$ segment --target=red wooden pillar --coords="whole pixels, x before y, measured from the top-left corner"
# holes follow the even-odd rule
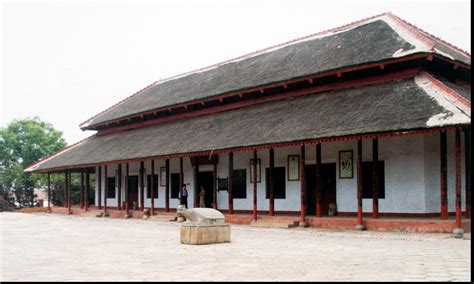
[[[67,176],[68,174],[67,182],[68,180],[67,188],[67,192],[68,200],[67,205],[68,203],[68,213],[70,214],[72,213],[71,206],[71,172],[68,171]]]
[[[118,166],[117,181],[118,193],[117,197],[118,207],[117,205],[118,210],[122,210],[122,200],[121,196],[122,186],[122,166],[120,163]]]
[[[456,204],[456,228],[461,228],[461,220],[462,216],[461,205],[461,149],[460,136],[461,136],[459,127],[457,128],[455,132],[455,169],[456,173],[455,176],[455,182]]]
[[[84,194],[85,190],[84,188],[85,184],[84,177],[84,173],[82,169],[81,172],[81,180],[80,197],[80,208],[83,209],[84,207]]]
[[[321,144],[319,143],[317,144],[316,145],[316,216],[321,218],[322,214],[322,207],[321,202],[322,198],[322,190],[321,175],[322,153],[321,148]]]
[[[65,175],[64,178],[64,191],[63,189],[64,193],[63,204],[65,208],[68,208],[67,201],[67,189],[68,177],[67,170],[65,170],[64,175]]]
[[[170,163],[169,159],[166,159],[165,165],[166,169],[166,175],[165,173],[166,178],[165,185],[165,206],[166,212],[169,212],[170,210],[170,187],[169,183],[170,177]]]
[[[199,206],[199,177],[198,179],[199,173],[199,157],[194,157],[195,163],[194,167],[193,168],[194,188],[194,208],[200,207]],[[192,157],[191,159],[193,159]]]
[[[302,227],[306,227],[305,216],[306,218],[306,189],[305,168],[305,144],[301,145],[300,164],[300,169],[301,199],[301,204],[300,221],[299,226]]]
[[[104,216],[107,216],[107,208],[108,190],[108,169],[107,165],[104,165],[104,179],[105,177],[104,184]]]
[[[372,179],[373,199],[373,203],[372,218],[377,219],[379,214],[378,201],[378,170],[378,140],[379,139],[375,138],[372,141],[372,146],[373,164]]]
[[[126,163],[126,174],[124,183],[125,189],[125,207],[126,213],[128,216],[129,212],[129,183],[128,185],[129,177],[129,163]]]
[[[228,178],[228,212],[229,214],[233,214],[233,170],[233,153],[231,152],[229,153]]]
[[[455,190],[456,198],[455,202],[456,208],[456,215],[455,228],[453,232],[456,238],[462,238],[464,232],[462,228],[462,222],[461,224],[462,219],[461,200],[461,144],[460,140],[461,140],[460,128],[457,128],[455,132]]]
[[[464,133],[465,137],[465,143],[464,147],[465,151],[465,177],[466,209],[466,218],[471,218],[471,164],[472,160],[471,155],[471,130],[470,128],[466,128]]]
[[[254,150],[253,155],[253,161],[252,165],[253,169],[253,220],[256,221],[257,221],[257,152],[258,151]]]
[[[181,193],[182,187],[183,189],[184,180],[183,163],[183,159],[184,158],[180,157],[180,173],[179,188]]]
[[[144,163],[142,160],[140,163],[139,175],[139,179],[140,185],[139,184],[140,190],[140,209],[143,213],[144,207],[144,181],[145,177],[144,176]]]
[[[356,229],[361,230],[365,229],[364,228],[363,223],[363,198],[362,200],[363,194],[363,185],[362,181],[363,177],[362,168],[362,140],[358,138],[357,145],[357,189],[358,211],[358,219]]]
[[[102,176],[102,169],[100,165],[98,168],[98,178],[97,176],[98,182],[98,209],[102,209]]]
[[[89,204],[88,199],[90,183],[90,177],[89,170],[86,170],[85,179],[85,184],[86,184],[85,188],[85,192],[84,197],[85,199],[85,203],[84,208],[86,212],[88,209]]]
[[[48,213],[51,213],[51,186],[50,179],[50,175],[49,171],[47,176],[48,180]]]
[[[447,192],[447,137],[446,132],[441,132],[440,135],[440,191],[441,213],[441,219],[448,219]]]
[[[213,166],[213,178],[214,176],[213,185],[213,208],[217,210],[218,209],[217,198],[217,160],[218,156],[217,155],[214,157]]]
[[[147,184],[147,188],[148,186],[150,190],[151,206],[151,212],[150,212],[153,217],[154,213],[154,177],[154,160],[152,160],[151,163],[151,173],[150,184]]]
[[[274,171],[274,150],[272,147],[269,151],[269,173],[268,178],[269,202],[269,214],[270,216],[274,216],[274,177],[273,179]]]

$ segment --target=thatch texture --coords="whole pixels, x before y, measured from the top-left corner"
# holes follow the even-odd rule
[[[229,92],[243,90],[321,73],[342,68],[389,60],[395,57],[411,55],[422,52],[436,53],[470,65],[470,58],[430,36],[429,40],[434,44],[435,50],[424,50],[421,41],[402,28],[389,17],[385,16],[378,19],[363,23],[349,29],[303,41],[238,61],[225,64],[199,72],[155,84],[136,95],[131,97],[94,118],[83,125],[88,127],[101,124],[119,118],[160,108],[167,107],[190,101],[213,97]],[[393,30],[396,26],[401,30]]]
[[[428,121],[437,116],[450,117],[450,112],[433,98],[433,94],[440,94],[439,89],[432,89],[431,85],[420,87],[419,82],[430,82],[418,75],[417,79],[411,78],[364,87],[344,89],[269,102],[209,115],[186,119],[99,136],[92,136],[82,143],[30,169],[35,171],[68,166],[76,166],[111,161],[224,149],[239,147],[301,141],[314,139],[405,130],[432,128],[452,124],[470,124],[470,115],[456,109],[457,121],[446,121],[428,125]]]

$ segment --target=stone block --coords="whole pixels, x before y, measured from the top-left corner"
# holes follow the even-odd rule
[[[226,224],[205,225],[201,224],[189,223],[183,223],[180,228],[180,242],[183,244],[201,245],[205,244],[224,243],[229,243],[231,240],[231,234],[230,225]]]

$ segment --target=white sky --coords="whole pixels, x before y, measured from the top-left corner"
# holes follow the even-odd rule
[[[469,52],[471,48],[470,9],[469,1],[348,1],[227,1],[166,1],[142,2],[84,1],[80,2],[2,1],[1,10],[1,72],[0,127],[6,126],[11,120],[35,115],[50,123],[63,132],[69,145],[94,133],[90,131],[83,132],[78,125],[85,120],[157,80],[212,64],[285,41],[345,24],[367,17],[389,11],[415,25]]]

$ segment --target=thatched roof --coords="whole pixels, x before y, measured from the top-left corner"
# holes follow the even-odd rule
[[[389,60],[419,53],[427,53],[436,54],[449,59],[470,65],[470,55],[463,52],[411,26],[400,19],[390,14],[386,14],[362,21],[326,32],[310,36],[264,50],[226,62],[183,75],[157,82],[83,123],[80,127],[85,128],[102,124],[106,122],[160,108],[173,106],[182,103],[216,96],[231,92],[238,91],[317,74],[348,67]]]
[[[304,141],[315,139],[407,130],[437,128],[445,126],[470,124],[470,101],[463,104],[459,102],[459,96],[467,97],[471,90],[460,87],[455,91],[424,72],[416,77],[364,87],[343,89],[258,104],[243,108],[156,125],[103,135],[95,135],[65,150],[30,167],[27,171],[39,171],[64,167],[76,167],[106,162],[200,152],[279,143]]]

